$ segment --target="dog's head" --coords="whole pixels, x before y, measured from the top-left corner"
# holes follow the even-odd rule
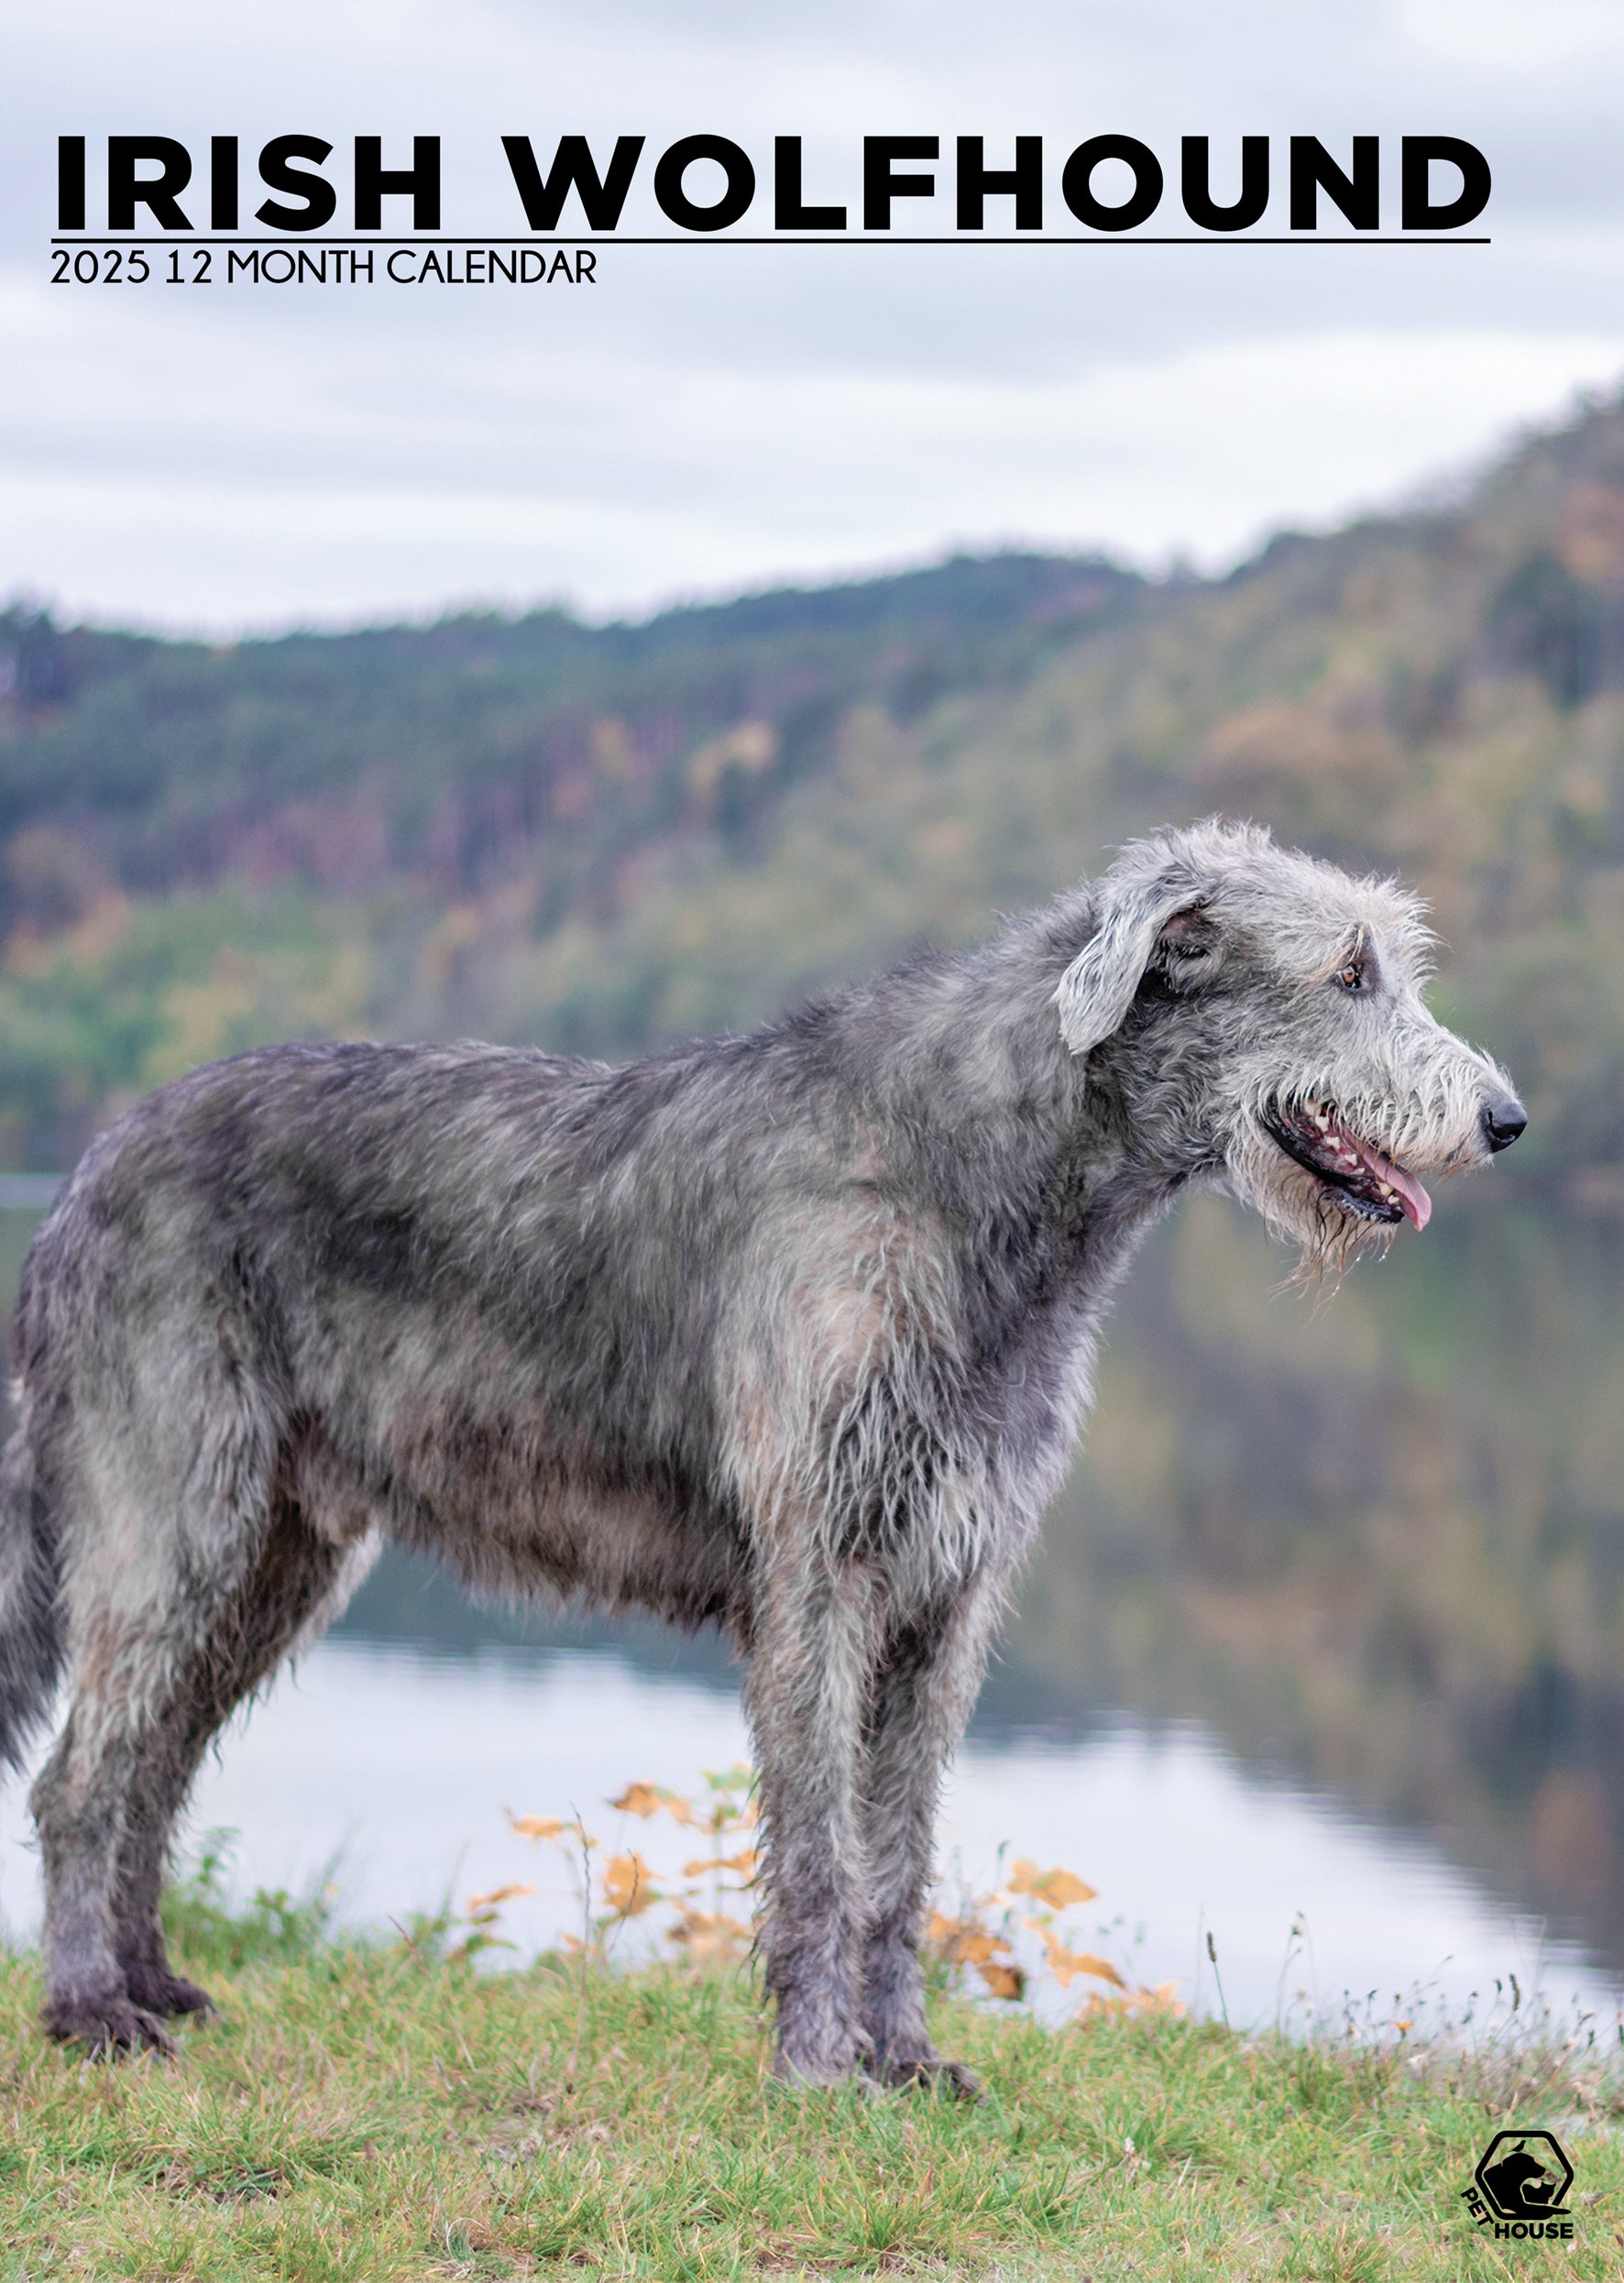
[[[1519,1137],[1527,1117],[1507,1076],[1488,1057],[1443,1027],[1423,1003],[1432,940],[1418,899],[1390,881],[1358,877],[1273,843],[1263,829],[1212,822],[1129,846],[1095,887],[1095,932],[1062,975],[1056,994],[1063,1038],[1075,1055],[1095,1057],[1127,1098],[1133,1133],[1173,1171],[1213,1171],[1301,1248],[1305,1264],[1339,1267],[1367,1245],[1385,1243],[1406,1220],[1421,1230],[1432,1213],[1422,1178],[1481,1162]]]

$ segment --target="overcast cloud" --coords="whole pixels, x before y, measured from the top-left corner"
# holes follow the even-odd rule
[[[27,589],[72,612],[221,631],[562,597],[596,612],[1011,541],[1103,547],[1144,563],[1230,561],[1279,522],[1321,525],[1481,457],[1515,429],[1624,378],[1624,270],[1619,117],[1624,8],[1604,0],[1397,0],[1352,9],[1322,0],[1147,0],[1141,5],[819,0],[602,0],[573,9],[532,0],[306,0],[96,5],[8,21],[0,214],[0,595]],[[590,289],[53,288],[47,282],[58,133],[113,131],[240,136],[246,154],[273,133],[382,134],[392,162],[415,131],[444,137],[448,230],[521,228],[499,136],[643,132],[652,156],[683,132],[730,134],[768,174],[774,133],[805,136],[808,195],[855,203],[863,133],[983,133],[995,164],[1015,133],[1042,133],[1054,163],[1087,133],[1134,133],[1174,162],[1181,133],[1209,133],[1217,166],[1237,167],[1240,134],[1318,133],[1334,152],[1354,133],[1455,133],[1480,145],[1495,168],[1491,247],[1258,246],[603,247]],[[899,227],[947,227],[951,197],[899,213]]]

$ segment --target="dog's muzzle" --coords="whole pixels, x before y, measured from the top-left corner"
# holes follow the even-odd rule
[[[1408,1216],[1419,1232],[1431,1217],[1432,1202],[1427,1191],[1414,1176],[1343,1123],[1333,1105],[1311,1101],[1298,1108],[1275,1107],[1264,1114],[1264,1126],[1285,1153],[1337,1195],[1344,1208],[1359,1219],[1392,1225]]]

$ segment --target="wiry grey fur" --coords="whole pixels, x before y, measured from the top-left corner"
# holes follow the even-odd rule
[[[1521,1114],[1496,1066],[1434,1023],[1419,996],[1427,939],[1412,898],[1274,847],[1261,830],[1211,824],[1130,847],[1110,871],[963,956],[925,958],[752,1036],[686,1046],[622,1070],[482,1046],[291,1045],[203,1068],[139,1103],[91,1148],[28,1256],[16,1321],[23,1416],[0,1476],[0,1746],[15,1761],[66,1659],[71,1710],[34,1795],[47,1880],[48,2027],[104,2049],[167,2043],[159,2017],[208,2003],[168,1967],[155,1908],[170,1830],[204,1747],[229,1710],[340,1608],[383,1537],[438,1554],[483,1591],[555,1592],[726,1628],[746,1656],[769,1863],[763,1943],[785,2077],[970,2080],[935,2052],[924,2020],[917,1948],[939,1777],[971,1708],[1001,1602],[1068,1459],[1103,1311],[1146,1224],[1191,1181],[1223,1182],[1333,1268],[1399,1217],[1391,1189],[1364,1197],[1299,1158],[1354,1132],[1415,1171],[1477,1161],[1520,1129]]]

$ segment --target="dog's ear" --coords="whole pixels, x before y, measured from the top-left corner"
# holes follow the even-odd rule
[[[1100,927],[1064,972],[1055,992],[1063,1040],[1074,1055],[1084,1055],[1115,1032],[1122,1022],[1161,942],[1189,932],[1209,899],[1193,870],[1184,862],[1163,861],[1148,871],[1142,863],[1114,865],[1103,878]]]

